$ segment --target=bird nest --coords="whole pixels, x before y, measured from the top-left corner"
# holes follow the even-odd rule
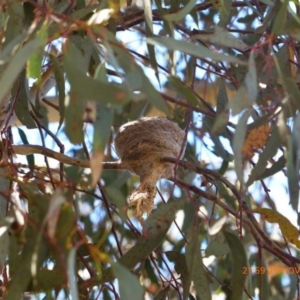
[[[168,178],[173,175],[174,165],[166,162],[162,162],[161,158],[165,157],[180,158],[183,156],[185,148],[185,132],[179,128],[177,124],[164,118],[158,117],[145,117],[135,121],[127,123],[120,127],[115,139],[115,149],[124,168],[140,176],[140,185],[132,194],[129,199],[129,206],[133,211],[134,216],[141,222],[143,222],[143,216],[151,214],[154,204],[154,198],[156,194],[156,183],[161,178]]]

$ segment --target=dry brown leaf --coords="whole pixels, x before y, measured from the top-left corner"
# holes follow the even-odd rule
[[[93,154],[90,158],[90,164],[92,175],[92,181],[91,186],[94,187],[95,187],[101,175],[103,167],[104,153],[99,151],[98,151],[94,153]]]

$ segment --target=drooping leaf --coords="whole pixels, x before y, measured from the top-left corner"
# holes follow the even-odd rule
[[[220,19],[218,25],[222,27],[224,27],[228,24],[230,17],[232,2],[232,0],[221,0],[220,3]]]
[[[272,28],[272,33],[276,35],[279,35],[282,31],[285,25],[286,19],[287,10],[288,4],[289,1],[286,0],[278,2],[281,4],[280,8],[277,13],[273,21]]]
[[[240,118],[236,128],[235,134],[234,134],[232,146],[234,154],[235,164],[235,169],[239,180],[242,185],[244,184],[243,167],[243,159],[242,154],[243,144],[246,133],[246,129],[247,121],[251,114],[251,110],[246,110],[242,115]]]
[[[10,242],[9,229],[10,225],[8,222],[4,222],[4,220],[1,215],[0,236],[0,269],[2,272],[5,267],[9,253],[9,246]],[[4,180],[2,179],[4,178],[0,178],[0,181]],[[0,202],[2,200],[1,198]],[[0,184],[1,186],[1,182]]]
[[[198,105],[199,103],[199,101],[196,96],[194,92],[189,88],[183,84],[181,80],[177,77],[173,76],[169,76],[168,79],[169,84],[170,84],[190,103],[194,105]]]
[[[188,42],[166,37],[152,37],[147,39],[147,43],[158,46],[163,46],[170,50],[177,50],[198,58],[205,58],[205,59],[209,58],[215,61],[225,61],[235,63],[246,64],[246,63],[233,56],[227,55],[210,50],[200,45],[196,45]]]
[[[222,46],[244,50],[249,46],[246,44],[241,40],[237,38],[228,32],[228,31],[221,27],[217,26],[214,27],[214,32],[210,34],[198,34],[192,37],[199,39],[203,41],[209,42],[213,44],[222,45]]]
[[[246,88],[249,98],[249,100],[253,103],[255,102],[258,95],[258,83],[257,74],[254,57],[254,51],[251,51],[250,53],[248,65],[249,66],[248,71],[245,78],[245,84]]]
[[[57,228],[57,224],[61,209],[63,203],[67,202],[66,201],[61,189],[57,189],[50,198],[49,205],[47,212],[43,221],[43,225],[47,224],[47,232],[50,238],[54,238],[55,233]]]
[[[174,265],[175,271],[180,275],[181,283],[182,281],[183,293],[183,297],[185,300],[189,293],[191,281],[191,277],[187,267],[186,256],[183,254],[177,251],[166,251],[165,254],[170,262],[174,262],[175,267]]]
[[[210,242],[205,250],[205,257],[209,257],[209,256],[213,255],[218,257],[223,256],[229,253],[230,249],[224,238],[223,234],[220,233]]]
[[[113,116],[114,116],[112,108],[98,103],[97,108],[97,113],[96,119],[94,122],[93,150],[93,152],[91,159],[92,181],[92,186],[94,186],[100,177],[102,170],[102,164],[104,157],[104,153],[110,135],[111,129],[113,122]]]
[[[299,162],[296,161],[296,151],[294,142],[291,135],[290,134],[287,138],[288,147],[286,149],[287,172],[289,193],[290,203],[295,211],[298,211],[299,193],[299,182],[298,178],[299,170]]]
[[[21,139],[24,145],[25,144],[29,144],[26,136],[23,130],[19,128],[18,127],[18,131]],[[27,158],[28,165],[33,167],[35,165],[35,161],[34,156],[33,154],[28,154],[30,155],[26,155],[26,160]]]
[[[28,128],[34,128],[36,127],[35,122],[34,122],[30,113],[30,108],[28,100],[28,81],[26,77],[26,72],[24,68],[20,73],[19,77],[15,82],[12,89],[12,98],[17,100],[16,101],[15,112],[20,122]]]
[[[247,266],[247,258],[245,250],[243,245],[241,241],[237,235],[230,231],[224,230],[223,233],[231,251],[232,257],[232,275],[230,285],[232,289],[231,298],[237,300],[242,300],[244,292],[245,284],[247,278],[247,274],[243,274],[242,270]]]
[[[16,1],[11,1],[7,7],[7,12],[9,16],[8,17],[6,21],[7,22],[6,27],[5,36],[4,47],[8,45],[11,41],[21,34],[23,30],[23,26],[22,22],[24,17],[24,13],[23,9],[22,4]]]
[[[0,86],[2,87],[0,90],[0,103],[2,100],[9,91],[12,85],[15,81],[23,68],[27,60],[31,54],[39,49],[42,45],[41,39],[34,39],[28,42],[13,55],[10,60],[4,68],[0,78]]]
[[[84,18],[95,10],[98,9],[104,8],[103,2],[99,4],[92,4],[88,6],[77,9],[70,14],[70,18],[75,19],[82,19]],[[78,6],[78,1],[77,4]]]
[[[264,172],[257,178],[257,180],[264,179],[273,175],[277,173],[282,170],[285,166],[286,164],[286,160],[284,155],[282,155],[270,168],[266,168]]]
[[[139,91],[138,100],[146,99],[150,103],[161,111],[168,115],[170,109],[161,96],[159,92],[158,92],[145,74],[143,69],[135,62],[132,56],[110,33],[107,33],[108,39],[107,43],[105,44],[109,51],[109,61],[118,71],[121,67],[125,71],[126,75],[124,79],[124,85],[126,89],[130,88],[130,92],[133,98],[137,97],[135,92]],[[110,41],[111,45],[108,44]]]
[[[113,263],[112,265],[113,271],[118,280],[120,292],[120,295],[121,299],[128,300],[135,299],[140,300],[144,299],[144,295],[143,297],[144,292],[142,287],[141,286],[137,277],[133,275],[130,271],[121,264],[117,263]]]
[[[28,61],[27,66],[27,77],[32,77],[37,79],[36,84],[40,88],[42,64],[44,48],[46,46],[47,40],[48,28],[47,23],[44,23],[41,27],[37,32],[35,37],[41,41],[41,47],[33,53],[31,55]]]
[[[65,102],[64,104],[65,98],[65,80],[62,68],[59,61],[54,55],[50,55],[49,57],[54,67],[54,74],[56,82],[57,90],[58,90],[59,110],[60,119],[59,120],[58,131],[63,123],[65,115]]]
[[[290,242],[300,248],[300,240],[298,240],[299,235],[299,231],[290,221],[290,220],[276,211],[266,208],[257,208],[253,210],[254,213],[258,213],[261,214],[264,219],[270,223],[277,223],[279,226],[281,230],[283,236]]]
[[[168,230],[172,223],[175,218],[176,212],[184,207],[185,202],[181,201],[170,201],[166,204],[159,205],[157,209],[153,211],[144,224],[143,234],[138,240],[135,245],[118,260],[119,263],[130,270],[136,266],[140,262],[144,260],[163,240]],[[91,278],[93,279],[88,280],[86,284],[89,286],[100,284],[104,282],[113,280],[114,276],[111,267],[103,271],[102,279]]]
[[[229,120],[229,112],[227,107],[228,105],[228,97],[225,84],[224,81],[222,81],[219,88],[217,99],[217,109],[216,111],[217,115],[214,123],[212,127],[211,132],[213,134],[221,133],[225,131],[227,124]]]
[[[84,70],[86,70],[86,65],[82,55],[76,47],[70,43],[66,43],[65,50],[68,54],[64,56],[64,64],[66,73],[71,86],[71,90],[73,91],[74,95],[78,101],[83,102],[89,100],[93,100],[100,103],[104,104],[117,105],[124,105],[128,100],[127,96],[125,91],[118,86],[114,84],[110,83],[105,83],[87,76]],[[78,64],[73,64],[75,60]],[[80,112],[83,112],[82,106],[81,108]]]
[[[66,129],[66,133],[71,143],[76,144],[81,144],[83,141],[84,136],[83,131],[83,124],[82,115],[83,117],[84,104],[83,99],[78,98],[77,94],[73,91],[72,87],[71,89],[68,96],[67,95],[68,104],[65,111],[66,119],[65,118]]]
[[[151,0],[143,0],[144,13],[147,26],[149,29],[152,34],[153,32],[153,20],[152,13]]]
[[[190,275],[190,277],[194,284],[194,287],[197,293],[198,297],[204,300],[210,300],[212,297],[209,284],[208,276],[205,270],[202,258],[200,243],[199,236],[199,220],[195,220],[190,227],[188,233],[188,243],[186,246],[186,256],[187,264]]]
[[[11,183],[7,175],[8,175],[8,169],[5,167],[0,167],[0,191],[4,194],[0,194],[0,221],[3,221],[7,214],[8,208],[8,200],[4,195],[9,191]]]
[[[188,13],[194,8],[197,1],[198,0],[189,0],[187,4],[184,5],[182,9],[175,13],[167,14],[163,16],[165,20],[176,22],[180,21],[185,18]]]
[[[250,99],[245,86],[242,85],[237,91],[237,92],[234,97],[233,97],[229,103],[229,108],[231,109],[232,113],[233,117],[234,116],[242,112],[243,110],[251,107],[253,103],[254,102]]]
[[[72,248],[69,253],[67,262],[68,274],[68,281],[70,292],[71,297],[75,300],[79,300],[78,288],[77,285],[76,266],[76,254],[77,250],[76,248]]]

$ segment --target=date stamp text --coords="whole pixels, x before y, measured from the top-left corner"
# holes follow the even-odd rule
[[[266,267],[243,267],[243,275],[253,274],[262,275],[268,273],[269,275],[288,274],[295,274],[299,275],[300,273],[300,267],[287,267],[281,266],[277,267],[273,266],[270,266]]]

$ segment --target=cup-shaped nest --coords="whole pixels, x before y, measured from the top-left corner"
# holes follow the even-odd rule
[[[185,132],[179,128],[177,124],[165,118],[157,117],[145,117],[135,121],[127,123],[120,127],[115,139],[115,149],[124,168],[140,176],[140,185],[129,198],[129,206],[133,211],[134,216],[142,223],[144,214],[149,215],[153,208],[154,202],[154,198],[156,194],[156,183],[161,178],[168,178],[173,175],[174,165],[166,162],[162,162],[160,158],[167,157],[177,158],[179,159],[183,156],[185,148]]]

